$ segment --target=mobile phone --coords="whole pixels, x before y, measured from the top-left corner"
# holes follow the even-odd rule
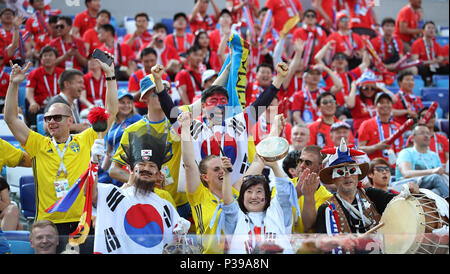
[[[111,65],[114,60],[108,55],[104,52],[98,49],[95,49],[92,55],[92,57],[101,61],[109,66]]]

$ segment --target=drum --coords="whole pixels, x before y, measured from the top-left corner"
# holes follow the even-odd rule
[[[448,241],[448,234],[443,237],[437,234],[433,234],[433,230],[442,228],[448,225],[448,212],[447,216],[441,215],[442,211],[437,206],[435,200],[422,193],[418,194],[413,194],[404,198],[399,195],[390,201],[382,215],[380,222],[384,222],[384,226],[377,231],[378,234],[382,234],[383,238],[384,253],[389,254],[448,254],[449,250]],[[447,204],[447,213],[448,211],[448,202]]]
[[[270,162],[277,161],[285,157],[289,150],[289,145],[288,141],[284,138],[280,137],[267,137],[257,144],[256,149],[256,153],[266,161]]]

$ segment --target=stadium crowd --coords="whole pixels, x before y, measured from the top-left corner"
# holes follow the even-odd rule
[[[311,233],[327,235],[364,233],[376,228],[390,201],[401,194],[423,192],[447,209],[447,226],[433,228],[445,234],[448,254],[448,219],[449,173],[448,104],[423,99],[421,91],[438,86],[439,76],[446,76],[445,96],[448,101],[449,48],[436,42],[439,26],[423,16],[422,0],[407,0],[395,19],[375,13],[373,0],[312,0],[312,9],[305,10],[299,0],[266,0],[264,6],[257,0],[193,0],[192,10],[176,12],[169,21],[151,23],[151,11],[134,14],[135,29],[123,36],[113,24],[107,1],[85,0],[86,10],[74,16],[63,15],[42,0],[24,1],[28,11],[26,15],[0,1],[0,85],[0,112],[16,142],[0,139],[0,166],[33,168],[36,208],[30,239],[34,253],[62,253],[69,243],[78,247],[80,253],[177,253],[189,246],[192,253],[237,253],[366,252],[356,237],[337,239],[316,238],[314,250],[293,245],[289,237]],[[24,230],[20,207],[11,198],[5,175],[0,181],[0,244],[3,232]],[[285,139],[289,147],[281,159],[271,161],[257,153],[258,147],[271,148],[262,141],[277,137]],[[100,109],[106,110],[104,129],[96,129],[91,114]]]

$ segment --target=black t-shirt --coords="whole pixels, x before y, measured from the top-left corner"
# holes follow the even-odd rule
[[[4,189],[8,189],[9,192],[10,188],[10,187],[6,180],[2,177],[0,177],[0,192],[4,190]]]
[[[384,211],[387,205],[396,194],[391,193],[375,188],[370,187],[370,188],[365,189],[366,194],[373,203],[378,213],[382,214]],[[370,229],[368,228],[364,228],[362,221],[358,219],[353,218],[349,212],[343,207],[342,203],[337,199],[343,209],[345,215],[349,223],[352,233],[363,233]],[[316,226],[316,233],[327,233],[326,227],[325,214],[326,204],[322,204],[319,208],[317,213]],[[352,203],[355,208],[358,208],[356,197]]]

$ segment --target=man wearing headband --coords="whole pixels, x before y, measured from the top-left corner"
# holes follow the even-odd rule
[[[137,130],[128,133],[129,144],[121,144],[123,153],[119,157],[133,169],[134,178],[130,178],[129,187],[121,188],[111,184],[100,184],[94,183],[92,195],[93,204],[97,209],[95,232],[94,252],[105,254],[127,254],[131,253],[146,254],[161,254],[165,245],[173,241],[173,235],[178,229],[182,233],[186,233],[190,226],[190,222],[180,216],[172,204],[155,193],[156,185],[164,182],[164,175],[161,171],[161,167],[173,157],[172,144],[166,141],[168,133],[159,133],[151,127],[149,133],[146,127],[141,127]],[[105,155],[103,146],[95,144],[92,149],[92,162],[96,157]]]
[[[357,163],[354,157],[363,154],[363,152],[349,148],[343,139],[338,147],[322,150],[323,153],[330,154],[326,160],[325,167],[319,173],[322,184],[332,184],[336,185],[337,191],[332,197],[319,207],[317,215],[316,227],[317,233],[325,233],[332,235],[346,233],[364,233],[378,224],[380,220],[381,215],[389,202],[395,195],[376,188],[371,188],[363,189],[359,182],[366,177],[369,169],[369,163]],[[334,250],[333,253],[339,253],[343,250]],[[412,188],[412,192],[417,191]]]

